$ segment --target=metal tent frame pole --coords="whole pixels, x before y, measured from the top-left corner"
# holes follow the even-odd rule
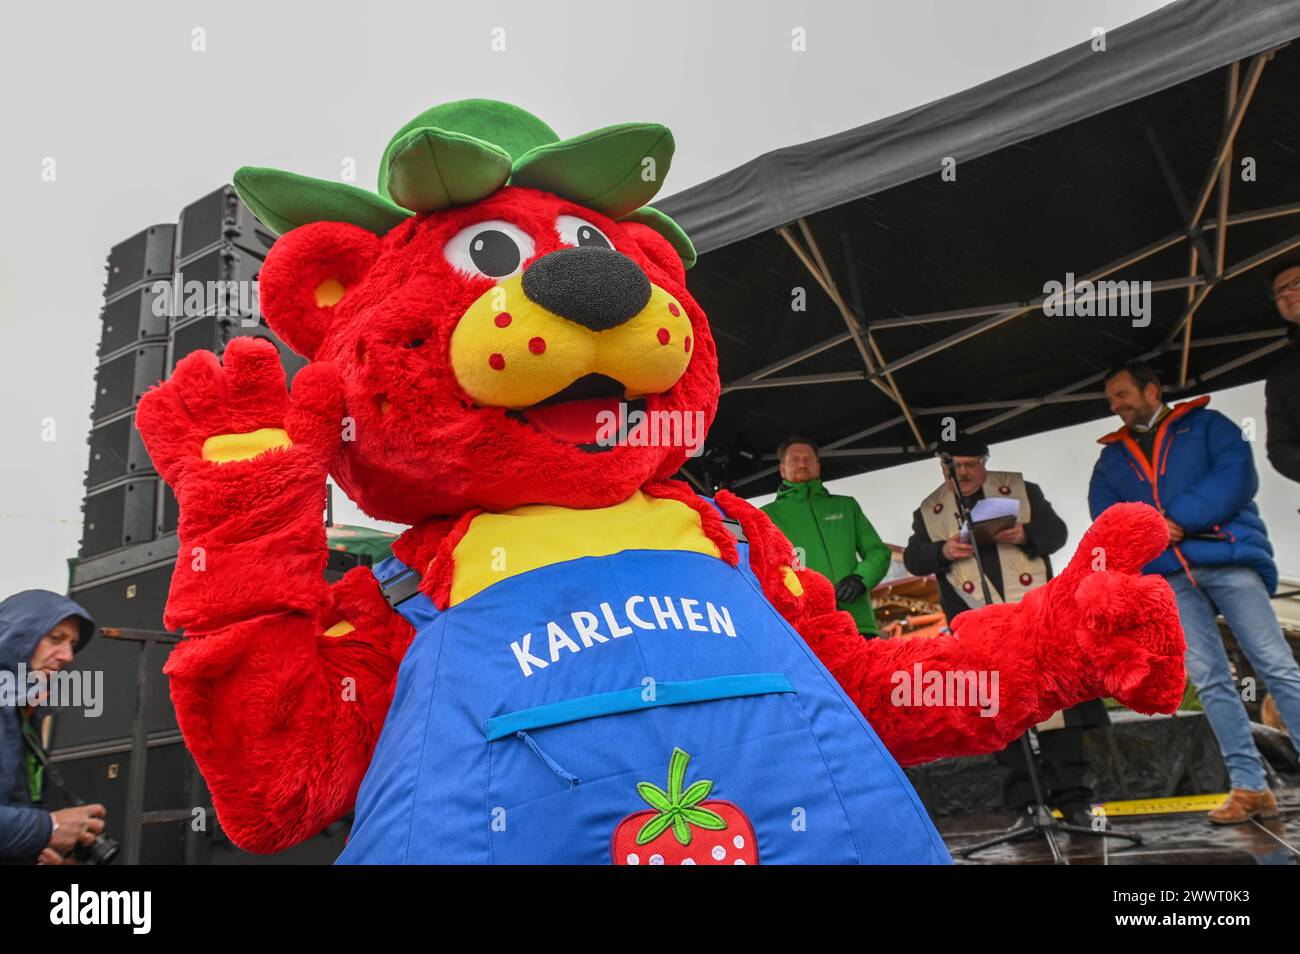
[[[973,433],[991,427],[1043,405],[1104,400],[1102,392],[1074,393],[1078,388],[1101,381],[1105,371],[1099,371],[1070,383],[1048,394],[1031,398],[914,408],[917,416],[935,416],[979,410],[1007,409],[1003,413],[970,426],[968,430]],[[1283,348],[1287,343],[1285,329],[1237,333],[1192,341],[1192,348],[1198,348],[1260,340],[1268,341],[1263,346],[1197,376],[1200,381],[1208,380]],[[914,449],[895,446],[852,449],[845,446],[857,440],[891,428],[903,422],[903,417],[899,415],[829,443],[820,452],[826,457],[901,455]],[[734,488],[778,472],[776,467],[769,467],[734,481]],[[1146,360],[1164,353],[1160,347],[1144,352],[1139,358]],[[762,459],[775,459],[775,455],[769,454]],[[920,449],[928,453],[932,446]]]
[[[966,427],[971,433],[986,430],[1040,406],[1099,399],[1095,393],[1077,394],[1078,389],[1101,381],[1103,370],[1042,395],[1016,400],[975,402],[934,407],[911,407],[904,399],[893,374],[1042,307],[1046,294],[1027,301],[887,317],[865,323],[851,260],[848,267],[857,307],[851,309],[837,288],[805,217],[797,222],[808,248],[804,247],[786,224],[775,229],[834,303],[847,330],[723,385],[722,392],[865,381],[878,389],[898,405],[901,414],[825,445],[822,455],[837,457],[891,455],[930,451],[933,445],[922,437],[916,418],[921,416],[997,409],[1001,412]],[[1151,291],[1186,290],[1187,302],[1180,317],[1160,345],[1138,356],[1144,361],[1177,349],[1181,353],[1176,391],[1188,390],[1189,382],[1201,383],[1275,352],[1286,344],[1282,332],[1256,332],[1197,340],[1193,336],[1194,317],[1214,288],[1300,246],[1300,233],[1230,266],[1225,266],[1229,228],[1234,226],[1300,214],[1300,202],[1229,214],[1228,208],[1232,161],[1236,138],[1269,59],[1287,43],[1252,56],[1242,79],[1242,60],[1228,65],[1222,134],[1194,203],[1188,203],[1157,140],[1149,139],[1184,227],[1090,272],[1078,282],[1094,283],[1183,242],[1189,247],[1187,276],[1152,282]],[[981,317],[975,324],[892,360],[885,360],[874,333],[897,328],[923,326]],[[865,370],[784,375],[778,373],[851,340],[857,349]],[[1189,368],[1192,348],[1266,338],[1275,339],[1246,354],[1194,376]],[[915,448],[897,446],[850,448],[845,445],[906,422],[918,444]],[[739,487],[777,472],[770,466],[732,483]],[[1217,203],[1213,221],[1200,222],[1217,191]],[[1205,240],[1209,232],[1215,233],[1213,250]],[[1112,299],[1119,293],[1113,289],[1102,297]]]
[[[1039,308],[1046,299],[1042,296],[1032,301],[999,304],[879,319],[872,322],[872,331],[933,324],[1004,313],[1016,310],[1029,311]],[[845,331],[725,384],[722,393],[756,387],[771,375],[850,340],[852,335]],[[1300,214],[1300,203],[1290,203],[1229,215],[1221,224],[1214,222],[1204,224],[1205,231]],[[1185,231],[1170,234],[1133,254],[1107,267],[1107,272],[1136,262],[1185,241],[1187,237]],[[1152,282],[1152,291],[1157,291],[1200,286],[1211,282],[1199,275]],[[1270,258],[1292,249],[1300,242],[1299,236],[1294,240],[1289,240],[1259,255]],[[1239,274],[1240,269],[1225,272],[1222,280],[1227,280]],[[855,380],[866,378],[865,373],[861,377],[843,378]],[[1181,320],[1176,331],[1182,331]],[[810,381],[816,376],[806,376]]]

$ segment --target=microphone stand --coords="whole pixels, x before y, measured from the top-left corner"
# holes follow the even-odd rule
[[[1104,830],[1100,831],[1057,820],[1046,805],[1027,730],[1020,739],[1028,773],[1034,794],[1034,805],[1027,811],[1029,823],[1027,827],[1010,829],[1004,834],[963,849],[959,853],[962,858],[969,858],[976,853],[1004,843],[1013,843],[1040,835],[1046,839],[1054,864],[1068,865],[1056,838],[1058,832],[1097,837],[1115,837],[1127,839],[1136,844],[1143,843],[1140,836]],[[985,607],[993,604],[989,583],[983,567],[979,544],[975,537],[971,513],[958,482],[956,468],[951,454],[940,453],[940,460],[954,492],[959,526],[968,528]]]

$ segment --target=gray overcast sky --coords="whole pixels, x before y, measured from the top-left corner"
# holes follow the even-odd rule
[[[958,91],[1086,40],[1095,26],[1111,29],[1164,5],[1156,0],[898,0],[888,3],[728,2],[366,3],[279,4],[230,0],[218,3],[24,4],[8,8],[0,48],[7,147],[0,152],[4,221],[0,253],[0,590],[66,587],[66,558],[76,554],[105,260],[109,247],[150,224],[175,221],[180,208],[228,180],[240,164],[267,165],[337,179],[348,157],[356,160],[358,182],[373,186],[381,151],[392,133],[414,114],[435,103],[474,95],[511,100],[537,113],[564,137],[623,120],[654,120],[673,128],[679,147],[665,195],[686,188],[769,150],[842,131]],[[995,465],[1021,468],[1045,487],[1078,535],[1087,519],[1079,499],[1098,426],[995,448]],[[928,462],[847,481],[887,538],[901,542],[919,491],[935,477]],[[1287,571],[1300,574],[1294,527],[1296,489],[1268,471],[1261,498]],[[1255,385],[1216,401],[1236,417],[1262,414],[1261,389]],[[807,30],[807,53],[791,54],[789,33],[797,26]],[[506,51],[491,51],[492,30],[505,29]],[[55,419],[56,440],[42,441],[42,419]],[[55,159],[56,181],[40,178],[46,156]],[[206,51],[192,49],[195,29],[203,30]],[[364,519],[344,503],[339,518]]]

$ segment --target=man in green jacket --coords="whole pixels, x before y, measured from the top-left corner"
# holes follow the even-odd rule
[[[762,508],[799,551],[803,565],[824,575],[835,584],[837,606],[851,614],[865,638],[875,637],[878,631],[869,593],[884,577],[891,563],[891,550],[882,541],[854,498],[830,494],[820,481],[820,462],[816,444],[806,437],[792,436],[779,447],[780,472],[783,482],[775,500]]]

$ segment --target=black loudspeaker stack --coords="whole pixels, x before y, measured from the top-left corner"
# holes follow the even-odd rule
[[[66,787],[84,801],[104,803],[108,809],[107,833],[124,845],[117,862],[240,864],[264,862],[330,862],[342,849],[346,828],[343,824],[289,851],[272,856],[254,856],[235,849],[220,830],[210,799],[179,732],[162,666],[177,635],[164,635],[163,613],[177,549],[175,500],[151,464],[134,422],[134,410],[144,391],[170,374],[179,360],[198,348],[220,353],[234,335],[255,334],[275,342],[290,379],[305,362],[280,342],[262,321],[256,300],[256,279],[274,238],[227,185],[185,207],[176,224],[153,225],[113,247],[108,260],[84,505],[83,537],[72,575],[71,594],[103,628],[160,634],[156,637],[98,635],[77,657],[76,668],[103,675],[98,705],[54,709],[42,730]],[[334,578],[367,559],[332,550],[326,577]],[[62,807],[67,797],[51,787],[47,795],[52,808]]]
[[[80,560],[85,560],[155,539],[176,529],[176,504],[154,471],[133,421],[134,408],[144,391],[170,374],[179,360],[199,348],[221,353],[232,336],[250,334],[268,338],[278,347],[290,379],[305,362],[282,344],[263,322],[257,302],[257,277],[274,237],[242,203],[228,185],[192,203],[181,211],[178,223],[154,225],[114,246],[109,255],[92,422]]]

